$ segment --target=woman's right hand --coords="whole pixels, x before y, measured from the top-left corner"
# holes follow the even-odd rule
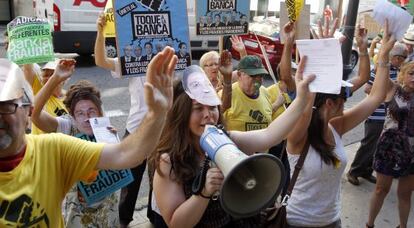
[[[304,70],[307,60],[307,56],[303,56],[299,63],[298,68],[296,72],[295,79],[296,84],[297,98],[301,98],[306,99],[312,94],[309,90],[309,84],[314,80],[316,76],[313,74],[309,75],[305,77],[303,75]]]
[[[385,21],[384,30],[384,32],[379,56],[388,56],[394,45],[396,41],[395,37],[392,35],[390,30],[389,29],[389,23],[387,18]]]
[[[206,180],[205,185],[202,191],[202,195],[210,197],[211,196],[216,192],[218,192],[220,189],[224,179],[224,177],[220,169],[213,167],[215,168],[210,168],[207,172],[206,176]]]

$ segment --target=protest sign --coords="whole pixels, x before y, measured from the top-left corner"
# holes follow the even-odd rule
[[[115,37],[115,26],[113,10],[113,5],[111,0],[108,0],[104,10],[105,14],[105,22],[104,33],[104,37],[110,37],[108,38]]]
[[[310,10],[311,6],[308,4],[306,4],[301,7],[301,10],[299,14],[299,18],[296,18],[296,39],[309,39],[310,37]],[[281,32],[283,32],[283,26],[289,22],[290,20],[288,14],[288,10],[285,2],[280,2],[280,20]],[[284,43],[284,36],[280,36],[281,42]]]
[[[101,200],[105,197],[111,194],[132,182],[134,179],[130,169],[125,169],[121,170],[100,170],[95,180],[91,183],[85,183],[81,181],[77,183],[78,188],[82,194],[83,197],[88,205],[91,205]],[[89,120],[95,137],[95,141],[99,142],[112,143],[118,143],[119,139],[117,135],[108,130],[108,127],[111,126],[110,122],[109,117],[96,117]],[[77,136],[79,138],[83,137]]]
[[[196,35],[223,35],[244,34],[248,32],[249,21],[248,17],[250,13],[250,0],[196,0],[196,7]]]
[[[9,43],[7,54],[9,60],[19,65],[52,61],[54,60],[53,43],[51,33],[51,27],[47,19],[18,16],[7,25],[7,28]]]
[[[147,1],[133,0],[127,0],[123,1],[114,1],[114,8],[116,28],[116,33],[118,54],[121,65],[121,71],[122,75],[127,77],[136,76],[144,76],[147,70],[147,66],[152,58],[166,46],[170,46],[174,48],[178,57],[178,62],[175,70],[184,70],[187,66],[191,65],[191,60],[189,46],[189,38],[188,19],[186,5],[186,0],[177,0],[173,1],[161,0],[151,0]]]

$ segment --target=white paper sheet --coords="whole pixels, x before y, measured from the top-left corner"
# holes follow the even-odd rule
[[[296,41],[301,58],[305,55],[307,56],[307,62],[304,71],[304,77],[305,77],[311,74],[315,74],[316,78],[309,86],[310,92],[317,92],[334,94],[338,94],[340,93],[343,70],[342,55],[339,39],[330,38],[332,39],[323,39],[301,40]]]
[[[385,24],[385,19],[388,19],[390,31],[395,37],[399,42],[403,37],[407,30],[413,18],[408,12],[395,5],[391,3],[386,0],[377,0],[372,16],[376,22],[378,22],[383,28]]]
[[[90,118],[89,120],[95,137],[97,142],[102,142],[112,144],[119,143],[120,141],[118,135],[113,133],[107,128],[112,125],[110,123],[109,117],[98,117],[96,118]]]

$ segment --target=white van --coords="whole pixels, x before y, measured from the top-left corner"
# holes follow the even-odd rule
[[[55,52],[64,53],[77,53],[81,55],[89,55],[93,53],[96,34],[96,20],[100,12],[104,10],[107,0],[33,0],[33,5],[35,16],[43,18],[48,18],[52,24],[54,29],[53,36],[53,40]]]

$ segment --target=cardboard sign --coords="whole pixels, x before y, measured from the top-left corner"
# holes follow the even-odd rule
[[[9,44],[7,52],[8,59],[20,65],[25,64],[38,63],[52,61],[54,60],[54,56],[53,43],[51,33],[51,27],[47,19],[34,18],[21,16],[17,17],[7,25]]]
[[[91,205],[101,200],[107,196],[113,193],[132,182],[134,179],[130,170],[131,169],[126,169],[122,170],[100,170],[96,180],[91,183],[87,184],[81,181],[77,183],[78,188],[81,192],[87,204]]]
[[[183,70],[191,64],[189,38],[188,19],[186,5],[186,0],[177,0],[173,1],[159,0],[144,1],[136,0],[127,0],[123,1],[114,1],[114,8],[116,27],[116,33],[118,54],[121,65],[121,71],[122,75],[127,77],[136,76],[144,76],[147,70],[147,67],[151,59],[166,46],[170,46],[174,48],[179,59],[176,68],[178,71]]]
[[[244,34],[248,32],[249,18],[250,10],[250,0],[196,0],[196,35],[223,35]]]
[[[106,23],[103,31],[104,33],[104,37],[108,37],[110,38],[115,37],[115,26],[113,8],[112,1],[110,0],[108,0],[104,10],[105,14],[105,21]]]

